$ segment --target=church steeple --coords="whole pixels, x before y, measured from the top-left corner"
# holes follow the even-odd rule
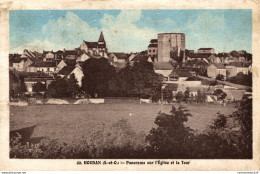
[[[101,42],[105,43],[105,38],[104,40],[103,32],[101,30],[100,36],[98,42],[101,43]]]

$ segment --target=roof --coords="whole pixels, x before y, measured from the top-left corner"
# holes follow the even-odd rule
[[[158,44],[151,44],[153,43],[149,44],[148,48],[149,47],[158,47]]]
[[[104,35],[103,37],[103,32],[101,30],[100,36],[98,42],[105,42]]]
[[[154,62],[153,65],[154,65],[154,69],[157,70],[173,70],[173,66],[168,62]]]
[[[70,74],[75,68],[75,66],[66,66],[62,68],[58,73],[59,74],[66,76]]]
[[[231,62],[226,66],[232,66],[241,67],[245,67],[245,68],[250,66],[250,64],[249,63],[239,62]]]
[[[193,58],[208,58],[213,55],[214,57],[214,54],[209,53],[203,54],[199,53],[195,53],[193,54],[189,54],[188,57]]]
[[[89,48],[97,48],[97,47],[101,48],[105,48],[106,46],[104,42],[104,44],[100,44],[97,42],[92,42],[84,41],[84,42],[88,47]]]
[[[197,50],[210,50],[215,48],[200,48]]]
[[[76,50],[65,50],[63,54],[66,55],[77,55],[78,53],[78,51]]]
[[[124,53],[110,53],[113,54],[119,59],[122,59],[127,60],[128,56],[128,54]]]
[[[138,54],[130,61],[136,61],[134,62],[139,61],[147,61],[148,57],[147,55],[139,54]]]
[[[219,64],[215,63],[210,64],[213,65],[218,69],[226,69],[224,65],[221,63],[217,63]]]
[[[150,43],[158,43],[158,39],[152,39],[151,38]]]
[[[64,62],[69,66],[74,66],[76,64],[76,60],[74,59],[64,59]]]
[[[57,67],[56,62],[49,62],[38,61],[34,62],[34,63],[29,66],[31,67]]]
[[[177,77],[175,76],[182,77],[191,77],[192,75],[188,69],[177,69],[173,70],[169,76],[172,77]]]

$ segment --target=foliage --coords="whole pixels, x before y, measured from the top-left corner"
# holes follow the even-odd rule
[[[82,80],[82,86],[83,90],[90,94],[91,97],[105,97],[107,93],[107,88],[109,80],[110,80],[116,76],[116,72],[114,67],[113,66],[109,64],[108,60],[106,58],[94,59],[96,58],[91,58],[87,60],[86,60],[83,65],[83,71],[84,77]]]
[[[67,80],[67,91],[70,96],[74,97],[76,92],[80,91],[79,90],[79,87],[77,79],[75,77],[74,73],[72,73]]]
[[[199,81],[199,78],[198,78],[194,76],[190,77],[189,77],[185,80],[188,81]]]
[[[213,94],[217,96],[218,100],[224,100],[226,98],[227,94],[224,92],[222,92],[224,91],[220,89],[216,89]]]
[[[171,114],[159,113],[155,120],[155,124],[157,125],[157,128],[152,128],[146,138],[150,145],[149,147],[149,151],[151,155],[151,158],[185,158],[190,157],[192,153],[190,147],[193,137],[192,129],[191,129],[183,123],[188,122],[188,116],[192,116],[188,112],[187,114],[185,109],[180,106],[177,110],[173,105],[171,112]]]
[[[27,87],[25,83],[24,82],[20,82],[22,83],[18,86],[17,91],[18,93],[22,93],[27,92]]]
[[[135,62],[133,66],[134,67],[129,66],[129,65],[119,71],[116,77],[111,80],[108,84],[108,90],[110,91],[109,93],[116,95],[120,97],[132,97],[149,98],[153,98],[153,100],[159,99],[160,97],[162,81],[162,76],[155,73],[153,68],[153,64],[149,62],[145,61],[140,61],[142,62]]]
[[[171,103],[173,99],[173,95],[172,90],[168,87],[170,86],[166,86],[164,90],[163,88],[163,99],[169,103]]]
[[[40,93],[38,92],[42,92],[46,90],[46,85],[40,82],[36,82],[38,83],[34,84],[32,88],[33,92]]]
[[[112,125],[110,128],[106,129],[104,128],[91,134],[90,137],[82,137],[77,143],[73,144],[62,143],[56,140],[47,138],[42,139],[39,143],[34,144],[29,142],[25,143],[22,143],[20,134],[18,134],[10,140],[10,158],[33,158],[52,159],[56,159],[89,158],[139,158],[144,157],[144,150],[146,145],[145,140],[145,135],[142,133],[137,133],[132,129],[130,125],[126,119],[122,119]]]
[[[223,76],[225,75],[219,74],[216,76],[216,80],[220,80],[223,81],[225,77]]]
[[[176,95],[175,97],[177,102],[180,103],[182,102],[184,98],[184,93],[183,95],[182,91],[179,91]]]
[[[68,89],[67,86],[68,88],[67,82],[65,78],[62,78],[58,76],[59,77],[56,77],[55,81],[52,81],[48,87],[48,93],[49,93],[51,97],[58,97],[56,98],[68,97],[69,95],[67,89]]]
[[[235,76],[231,77],[226,80],[231,81],[229,82],[234,83],[248,86],[252,86],[252,73],[246,74],[242,74],[244,73],[240,72]]]

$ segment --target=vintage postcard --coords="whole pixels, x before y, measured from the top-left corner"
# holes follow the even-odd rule
[[[113,1],[108,1],[49,1],[41,2],[23,1],[19,2],[5,1],[0,3],[1,38],[0,45],[1,88],[0,151],[0,169],[7,171],[50,170],[170,170],[215,170],[260,171],[259,148],[259,114],[258,110],[259,67],[259,1],[232,1],[228,0],[212,1]]]

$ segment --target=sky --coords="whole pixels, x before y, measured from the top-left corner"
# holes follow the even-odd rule
[[[11,10],[9,15],[9,27],[10,53],[22,53],[24,49],[41,52],[44,50],[53,51],[78,48],[83,41],[97,41],[102,30],[107,46],[109,52],[125,52],[127,53],[147,50],[150,40],[157,38],[158,33],[184,33],[186,36],[186,49],[195,50],[206,47],[214,48],[216,52],[229,52],[233,50],[245,50],[252,53],[252,11],[243,9],[229,9],[225,10]]]

